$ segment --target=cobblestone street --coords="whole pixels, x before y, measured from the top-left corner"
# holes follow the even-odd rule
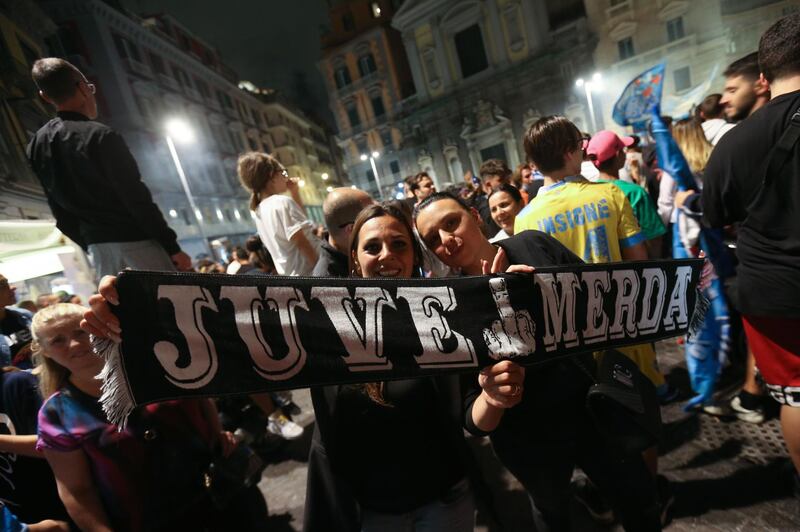
[[[790,466],[780,435],[780,427],[774,411],[767,422],[757,426],[730,419],[684,413],[681,407],[684,401],[679,401],[662,409],[666,435],[661,451],[660,472],[671,480],[675,496],[671,522],[665,529],[672,531],[706,530],[779,531],[800,530],[800,511],[791,490]],[[268,456],[269,464],[259,485],[269,504],[271,529],[278,531],[302,530],[307,451],[313,428],[313,417],[309,393],[305,391],[294,391],[294,398],[303,413],[294,419],[306,427],[306,432],[300,440],[286,443]],[[486,513],[479,510],[476,531],[511,530],[533,530],[527,497],[519,484],[495,459],[487,439],[474,439],[470,442],[492,490],[502,524],[487,522]],[[670,382],[679,387],[688,395],[688,377],[683,359],[683,350],[673,339],[658,344],[659,361]],[[572,508],[579,520],[579,531],[623,530],[619,525],[604,529],[594,524],[576,501]],[[725,374],[722,381],[722,396],[727,397],[736,390],[736,381]]]

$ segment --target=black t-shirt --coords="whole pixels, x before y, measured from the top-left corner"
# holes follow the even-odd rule
[[[337,457],[336,472],[347,479],[356,498],[363,507],[386,513],[402,513],[439,499],[453,486],[466,476],[466,470],[457,448],[457,438],[463,438],[458,420],[446,419],[439,407],[437,382],[433,379],[415,379],[385,382],[384,399],[389,406],[381,405],[369,398],[361,386],[341,386],[338,391],[333,419],[337,435],[331,454]]]
[[[0,498],[23,523],[34,523],[46,519],[66,520],[67,514],[58,496],[54,476],[46,460],[7,453],[0,453]],[[37,434],[37,417],[42,401],[38,386],[37,378],[27,371],[0,373],[0,434],[31,435]]]
[[[712,227],[721,227],[742,222],[738,232],[737,256],[739,260],[738,275],[738,297],[740,311],[748,315],[800,318],[800,143],[794,145],[794,153],[776,175],[769,176],[769,183],[758,203],[754,203],[761,189],[770,155],[794,113],[800,108],[800,90],[775,98],[723,136],[713,151],[705,171],[702,197],[705,222]],[[772,221],[767,224],[755,224],[747,215],[755,215],[759,219]]]
[[[0,322],[0,335],[5,336],[5,339],[0,339],[0,343],[4,343],[6,345],[0,345],[0,350],[10,350],[3,355],[9,356],[9,363],[12,363],[14,358],[18,355],[23,348],[27,348],[31,342],[32,338],[30,327],[30,317],[22,312],[10,308],[6,308],[5,316]],[[25,356],[24,359],[29,360],[30,356]],[[30,368],[29,362],[26,368]]]
[[[495,431],[494,436],[503,433],[507,436],[528,435],[541,440],[551,437],[562,440],[566,431],[574,431],[575,410],[582,409],[590,382],[587,376],[570,360],[561,360],[535,368],[528,368],[525,375],[523,400],[518,405],[505,411],[501,424]],[[519,264],[540,267],[584,263],[581,259],[553,237],[536,230],[525,230],[495,244],[505,249],[510,265]],[[471,413],[474,402],[480,393],[479,385],[475,382],[469,384],[470,389],[465,396],[466,427],[474,434],[482,433],[472,422]]]

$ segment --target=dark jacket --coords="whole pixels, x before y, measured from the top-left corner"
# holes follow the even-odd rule
[[[312,273],[313,277],[347,277],[349,274],[349,266],[348,257],[330,245],[327,241],[323,240],[320,251],[320,255]]]
[[[121,136],[106,125],[93,121],[78,113],[60,111],[57,117],[51,120],[36,133],[27,150],[29,161],[44,189],[59,229],[68,237],[85,249],[95,243],[155,240],[171,255],[180,251],[175,232],[168,226],[141,177],[136,163]]]

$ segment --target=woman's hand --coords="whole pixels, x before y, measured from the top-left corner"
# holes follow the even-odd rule
[[[232,432],[223,430],[218,433],[218,443],[219,443],[221,452],[223,457],[227,457],[231,454],[238,444],[237,439]]]
[[[489,367],[483,369],[478,376],[478,382],[482,389],[482,394],[486,402],[493,407],[501,409],[506,409],[517,405],[522,399],[524,388],[525,368],[509,360],[503,360]]]
[[[119,297],[116,288],[116,276],[104,276],[101,281],[98,288],[99,294],[92,295],[89,299],[90,310],[86,311],[80,325],[82,329],[97,337],[111,339],[117,343],[121,342],[121,330],[118,318],[113,313],[109,304],[119,305]]]
[[[528,265],[509,265],[509,261],[505,251],[501,246],[493,259],[491,266],[489,264],[487,260],[481,260],[482,272],[485,276],[486,275],[504,272],[507,273],[527,273],[531,274],[535,272],[535,268]]]

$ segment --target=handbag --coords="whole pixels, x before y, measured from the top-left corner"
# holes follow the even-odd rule
[[[661,415],[655,387],[630,358],[615,350],[607,350],[602,353],[594,375],[580,362],[575,359],[577,365],[590,377],[594,384],[589,388],[586,399],[587,410],[609,446],[627,455],[639,453],[657,443],[661,436]]]
[[[225,509],[231,501],[243,490],[259,483],[266,464],[247,444],[239,443],[227,457],[221,456],[216,457],[209,465],[203,474],[203,485],[214,506],[218,509]]]

